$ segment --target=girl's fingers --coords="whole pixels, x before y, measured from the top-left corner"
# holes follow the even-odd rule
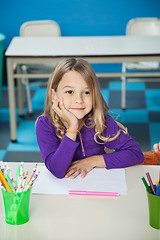
[[[68,170],[65,176],[67,178],[71,177],[71,179],[72,179],[76,178],[80,173],[81,175],[82,170],[81,172],[81,169],[73,168],[69,170]]]
[[[64,105],[63,100],[61,97],[59,101],[59,106],[63,113],[67,116],[69,114],[70,114],[66,109]]]
[[[77,177],[81,172],[81,170],[77,170],[74,174],[71,175],[71,179],[73,179]]]
[[[59,104],[59,100],[57,99],[55,100],[54,101],[52,107],[53,110],[60,116],[60,115],[62,112],[62,111]]]
[[[87,172],[88,171],[82,170],[81,173],[81,178],[84,178],[86,176]]]
[[[65,177],[68,178],[74,173],[78,170],[75,168],[71,168],[73,169],[69,169],[66,174]]]
[[[60,108],[64,110],[65,109],[64,106],[62,99],[63,98],[60,98],[59,103]]]
[[[86,170],[76,169],[78,168],[71,168],[73,169],[69,169],[66,174],[65,177],[67,178],[71,177],[71,179],[73,179],[77,177],[77,176],[81,174],[81,178],[84,178],[86,176],[87,172]]]
[[[54,100],[53,105],[52,107],[55,112],[56,110],[56,113],[60,114],[65,113],[66,110],[63,103],[62,99],[57,98],[57,99]]]

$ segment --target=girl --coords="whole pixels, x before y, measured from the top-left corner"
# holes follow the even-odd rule
[[[37,119],[36,130],[37,139],[41,154],[46,166],[51,173],[58,178],[69,177],[74,178],[80,175],[83,179],[94,167],[101,167],[109,169],[118,168],[125,168],[143,162],[144,158],[138,144],[127,134],[127,130],[122,125],[115,122],[108,112],[108,107],[101,93],[97,78],[90,64],[83,59],[69,58],[63,60],[55,66],[55,68],[49,80],[45,104],[44,114]]]

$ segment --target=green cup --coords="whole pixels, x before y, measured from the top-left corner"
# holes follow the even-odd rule
[[[160,196],[157,196],[152,194],[147,191],[148,202],[149,210],[149,218],[150,226],[156,229],[160,229]]]
[[[29,206],[31,187],[30,189],[24,192],[18,193],[13,193],[7,192],[3,190],[2,191],[4,203],[5,213],[5,217],[6,223],[13,225],[18,225],[26,223],[29,219]]]

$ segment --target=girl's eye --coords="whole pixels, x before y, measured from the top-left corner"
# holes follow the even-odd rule
[[[68,90],[68,91],[65,92],[69,94],[69,95],[74,93],[73,92],[72,90]]]
[[[89,91],[85,91],[84,93],[85,95],[89,95],[91,93]]]

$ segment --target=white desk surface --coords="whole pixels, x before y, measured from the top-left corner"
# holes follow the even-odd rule
[[[0,240],[26,240],[30,239],[47,240],[67,240],[65,239],[74,240],[121,240],[160,240],[160,231],[149,226],[149,218],[147,196],[144,186],[140,178],[145,175],[146,171],[149,171],[153,180],[157,179],[159,174],[160,166],[134,166],[126,169],[126,176],[128,188],[128,192],[127,196],[121,196],[115,199],[108,197],[86,196],[51,195],[38,195],[32,194],[30,204],[30,221],[23,225],[15,226],[6,224],[5,221],[2,195],[0,192]],[[25,169],[30,171],[34,168],[34,163],[25,163]],[[10,163],[9,165],[13,172],[16,172],[17,163]]]
[[[131,55],[135,56],[136,55],[160,55],[160,36],[150,36],[152,37],[144,36],[103,36],[97,37],[91,36],[93,37],[14,37],[11,42],[5,54],[7,58],[8,57],[24,57],[22,56],[28,57],[32,56],[39,57],[44,56],[42,57],[71,56],[83,56],[81,57],[90,56],[119,56],[123,55],[124,56]]]

